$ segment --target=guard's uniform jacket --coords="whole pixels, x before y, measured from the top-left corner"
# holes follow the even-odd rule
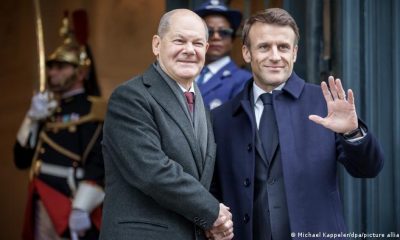
[[[247,81],[252,77],[251,73],[246,70],[240,68],[230,59],[229,63],[224,66],[206,82],[204,84],[198,85],[203,98],[204,103],[209,109],[213,109],[221,105],[227,101],[231,99],[242,90]]]
[[[72,200],[80,182],[84,181],[89,182],[103,188],[104,184],[104,168],[100,142],[102,131],[102,125],[106,108],[106,102],[98,97],[92,97],[82,93],[62,99],[54,114],[41,124],[35,149],[22,147],[17,141],[14,148],[15,163],[18,168],[23,169],[31,167],[29,194],[25,218],[23,239],[33,239],[33,205],[34,201],[37,197],[42,201],[58,234],[63,237],[68,236],[68,220],[70,213]],[[92,213],[92,228],[88,233],[99,230],[101,215],[101,210],[98,206]]]

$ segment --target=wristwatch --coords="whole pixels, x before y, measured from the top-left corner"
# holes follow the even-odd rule
[[[351,131],[348,133],[346,133],[342,134],[345,139],[353,139],[359,137],[363,137],[363,133],[360,127],[356,128],[356,129]]]

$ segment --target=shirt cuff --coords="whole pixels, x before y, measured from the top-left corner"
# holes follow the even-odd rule
[[[360,125],[358,129],[356,129],[357,132],[352,133],[354,134],[348,134],[351,136],[347,136],[344,134],[342,134],[345,140],[351,143],[353,143],[362,140],[367,134],[367,130],[361,126]]]

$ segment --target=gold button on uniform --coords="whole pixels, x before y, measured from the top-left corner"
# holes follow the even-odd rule
[[[68,128],[69,132],[74,133],[72,132],[76,132],[77,128],[74,124],[73,126],[71,126]]]
[[[76,161],[73,161],[72,165],[75,169],[76,168],[79,166],[79,163]]]

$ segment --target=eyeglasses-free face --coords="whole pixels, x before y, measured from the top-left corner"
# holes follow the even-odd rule
[[[225,38],[232,37],[233,31],[233,29],[229,28],[213,29],[209,28],[208,31],[210,39],[215,33],[219,33],[218,34],[221,38]]]

